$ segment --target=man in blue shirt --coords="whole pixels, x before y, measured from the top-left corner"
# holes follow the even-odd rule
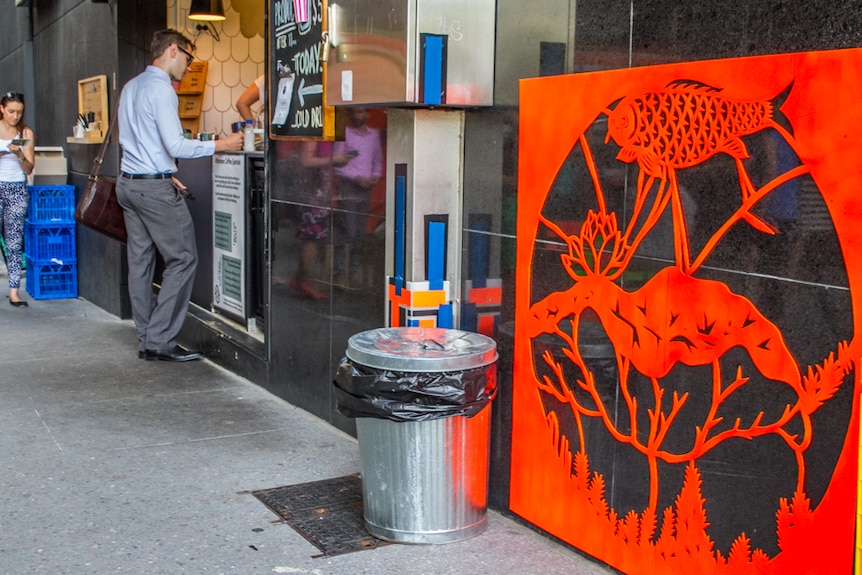
[[[182,79],[193,60],[194,43],[176,30],[163,30],[154,35],[152,46],[153,62],[146,70],[126,84],[121,95],[118,116],[119,140],[122,150],[121,171],[116,188],[119,203],[123,207],[128,238],[129,289],[133,315],[139,339],[139,357],[148,360],[183,361],[198,359],[202,353],[182,349],[176,341],[185,319],[197,265],[197,255],[193,221],[183,196],[186,187],[173,176],[177,169],[176,159],[205,157],[224,151],[239,151],[242,146],[242,134],[235,134],[212,142],[185,139],[178,113],[178,98],[171,83]],[[157,249],[165,263],[160,291],[156,297],[152,287]]]

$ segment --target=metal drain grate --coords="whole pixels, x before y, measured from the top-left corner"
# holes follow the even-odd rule
[[[365,529],[362,507],[361,477],[357,474],[308,483],[250,492],[322,552],[322,556],[332,556],[381,546],[389,544],[372,536]]]

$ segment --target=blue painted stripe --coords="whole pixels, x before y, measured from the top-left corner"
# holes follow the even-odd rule
[[[478,325],[477,308],[475,304],[469,303],[463,303],[461,307],[460,328],[461,330],[474,332],[478,331]]]
[[[405,258],[406,222],[406,176],[396,176],[395,187],[395,259],[394,265],[395,273],[394,277],[395,283],[396,294],[400,296],[404,284],[406,264]]]
[[[471,236],[471,254],[470,252],[471,262],[470,268],[471,274],[471,282],[473,288],[484,288],[487,286],[488,270],[488,235],[474,232]]]
[[[442,304],[439,306],[439,310],[437,322],[437,327],[442,328],[453,328],[453,319],[452,304]]]
[[[427,250],[428,256],[428,274],[429,290],[441,290],[444,286],[444,265],[446,249],[446,224],[443,222],[432,222],[429,223],[428,238],[429,245]]]
[[[423,100],[426,105],[437,105],[441,104],[442,84],[443,48],[443,36],[425,35],[425,44],[424,63],[423,70],[424,74],[423,79],[424,87]]]

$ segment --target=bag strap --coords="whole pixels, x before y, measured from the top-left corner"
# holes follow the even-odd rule
[[[94,159],[93,166],[89,178],[90,181],[95,181],[98,177],[103,162],[103,158],[106,151],[116,124],[117,124],[117,115],[119,103],[116,104],[113,116],[109,119],[109,126],[97,155]]]

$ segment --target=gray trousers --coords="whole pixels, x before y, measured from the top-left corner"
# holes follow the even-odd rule
[[[128,281],[133,317],[139,337],[139,350],[167,350],[174,346],[185,319],[192,290],[198,260],[194,231],[194,224],[185,201],[172,185],[171,180],[135,180],[119,177],[116,188],[118,201],[123,208],[128,237],[127,248],[129,271]],[[158,296],[154,295],[153,284],[157,250],[162,255],[165,266]]]

